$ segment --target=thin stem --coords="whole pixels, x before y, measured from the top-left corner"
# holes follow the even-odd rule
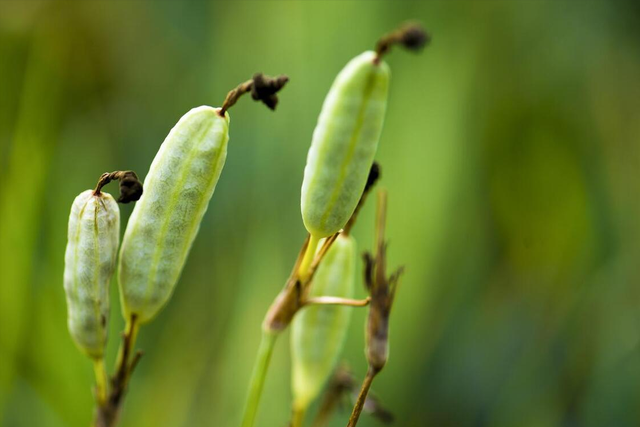
[[[129,350],[134,350],[140,326],[139,322],[137,322],[135,317],[133,316],[127,320],[125,329],[125,333],[128,337],[128,344]]]
[[[361,300],[355,299],[346,298],[330,296],[322,296],[316,297],[307,298],[304,303],[306,305],[338,305],[356,307],[362,307],[366,306],[370,303],[371,299],[370,297]]]
[[[278,334],[267,331],[263,331],[260,345],[256,361],[250,381],[250,385],[242,422],[241,427],[251,427],[254,425],[263,388],[274,347]]]
[[[126,322],[125,330],[119,352],[117,362],[116,373],[111,379],[111,385],[108,396],[102,401],[98,401],[94,419],[94,427],[113,427],[117,425],[121,408],[130,377],[142,354],[141,352],[137,352],[131,357],[135,344],[140,325],[134,314]]]
[[[93,359],[94,370],[96,382],[96,397],[99,405],[103,405],[106,401],[107,397],[107,375],[104,362],[104,357]]]
[[[245,94],[251,91],[253,84],[253,79],[247,81],[242,83],[228,93],[219,112],[220,116],[224,117],[226,111],[235,104],[240,97]]]
[[[127,318],[122,342],[120,346],[116,363],[117,371],[116,375],[125,370],[125,368],[128,363],[128,359],[132,349],[134,348],[139,329],[139,325],[134,316]]]
[[[310,273],[310,268],[315,257],[316,252],[320,241],[320,238],[310,233],[310,238],[303,258],[301,263],[299,267],[298,274],[301,282],[305,282],[308,278]]]
[[[290,427],[302,427],[303,425],[304,420],[307,408],[306,406],[298,406],[294,405]]]
[[[375,239],[376,249],[378,255],[382,249],[384,245],[384,240],[386,223],[387,209],[387,192],[384,190],[380,190],[378,193],[376,219]]]
[[[374,378],[377,372],[370,368],[369,369],[366,376],[364,380],[359,394],[348,423],[346,427],[355,427],[359,419],[361,413],[364,407],[369,390],[372,384]]]

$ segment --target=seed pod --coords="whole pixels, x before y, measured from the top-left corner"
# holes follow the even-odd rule
[[[225,162],[227,152],[229,116],[226,112],[222,117],[219,109],[206,106],[201,106],[190,111],[181,118],[165,139],[153,161],[145,181],[145,191],[133,211],[127,226],[122,245],[119,266],[119,282],[124,313],[127,318],[135,314],[139,322],[144,323],[152,319],[166,303],[172,294],[216,185]]]
[[[319,394],[324,385],[331,376],[343,347],[351,315],[352,307],[338,306],[316,306],[312,305],[303,309],[293,320],[291,338],[292,366],[292,385],[294,400],[294,409],[303,412]],[[310,296],[332,296],[351,298],[354,292],[354,284],[356,249],[355,240],[349,236],[340,234],[325,256],[314,277]]]
[[[301,207],[303,220],[308,232],[317,237],[326,237],[340,230],[351,216],[364,189],[377,147],[382,129],[386,107],[388,87],[390,76],[389,66],[372,51],[367,51],[351,60],[336,78],[325,100],[313,135],[311,147],[308,154],[302,187]]]
[[[68,242],[65,255],[64,286],[68,309],[68,328],[73,339],[79,348],[89,356],[96,359],[102,357],[107,339],[107,327],[109,312],[109,284],[115,268],[119,237],[119,207],[111,195],[87,189],[74,200],[71,210],[68,227]]]
[[[193,109],[183,116],[170,132],[153,161],[145,182],[145,191],[134,209],[126,230],[121,250],[119,269],[119,282],[124,315],[128,319],[134,314],[139,324],[150,321],[167,302],[172,294],[213,193],[226,159],[229,130],[229,116],[227,112],[243,94],[251,93],[253,99],[262,102],[273,110],[278,102],[277,93],[288,83],[288,76],[269,77],[258,72],[252,78],[229,92],[221,108],[203,106]]]

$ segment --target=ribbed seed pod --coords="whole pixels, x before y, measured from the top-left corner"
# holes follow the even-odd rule
[[[71,210],[68,227],[68,240],[65,256],[64,285],[68,310],[68,327],[71,335],[78,347],[90,357],[97,359],[102,358],[107,338],[107,328],[109,312],[109,284],[115,269],[119,238],[119,207],[111,195],[104,193],[95,194],[93,190],[85,190],[74,200]]]
[[[354,210],[363,191],[373,160],[383,126],[390,75],[389,67],[372,51],[367,51],[351,60],[336,78],[324,102],[313,136],[304,173],[301,202],[302,217],[307,230],[316,237],[326,237],[340,230],[347,222]]]
[[[343,306],[311,306],[303,309],[293,320],[291,338],[292,368],[292,385],[294,400],[294,409],[303,412],[318,395],[334,370],[343,346],[349,324],[352,308]],[[341,234],[332,245],[316,272],[310,292],[311,296],[334,296],[352,299],[354,291],[356,244],[352,237]]]
[[[136,314],[138,322],[143,323],[152,319],[168,301],[173,292],[225,162],[227,152],[229,117],[226,112],[222,118],[219,110],[205,105],[191,110],[180,119],[166,138],[153,161],[144,183],[145,192],[136,205],[127,226],[122,245],[119,266],[119,282],[124,313],[127,318]]]

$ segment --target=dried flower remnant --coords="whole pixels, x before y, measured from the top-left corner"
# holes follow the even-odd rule
[[[382,37],[378,42],[376,46],[376,54],[379,59],[389,52],[393,45],[399,44],[409,50],[417,52],[421,51],[426,46],[430,43],[431,39],[430,35],[424,30],[420,24],[416,23],[406,23],[399,28]]]
[[[389,351],[389,318],[400,276],[403,271],[402,267],[387,277],[386,262],[386,251],[385,232],[387,197],[385,192],[381,191],[378,195],[378,204],[376,224],[376,252],[375,256],[368,253],[364,256],[365,265],[364,272],[364,279],[371,298],[365,336],[366,347],[365,352],[369,367],[351,416],[347,427],[355,427],[365,404],[368,393],[374,378],[384,367],[388,359]]]
[[[252,79],[241,84],[229,92],[219,112],[222,117],[228,109],[235,104],[242,95],[250,92],[253,100],[260,101],[264,103],[270,110],[275,110],[279,100],[277,94],[286,84],[289,80],[288,76],[282,75],[275,77],[270,77],[260,73],[255,73]]]
[[[94,192],[99,193],[103,186],[114,180],[119,180],[119,187],[120,195],[117,202],[125,204],[139,200],[143,192],[143,187],[136,173],[132,171],[117,171],[109,173],[105,173],[101,176]]]

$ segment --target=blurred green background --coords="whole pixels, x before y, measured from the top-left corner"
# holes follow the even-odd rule
[[[0,425],[10,427],[89,426],[92,410],[93,369],[68,336],[62,277],[68,213],[74,196],[95,184],[101,172],[131,168],[144,176],[162,140],[184,112],[200,104],[220,105],[228,90],[258,71],[291,76],[275,114],[245,98],[232,111],[228,161],[172,301],[155,321],[141,330],[139,345],[145,352],[127,398],[121,426],[234,426],[238,423],[265,311],[285,281],[305,234],[299,211],[299,194],[306,154],[322,101],[335,75],[350,58],[373,46],[378,37],[409,18],[423,22],[433,35],[432,45],[419,56],[396,49],[387,59],[393,72],[387,118],[378,155],[390,201],[388,230],[391,266],[407,265],[392,319],[391,361],[373,385],[376,393],[396,415],[396,426],[640,426],[640,10],[636,2],[536,1],[505,2],[243,1],[228,2],[0,1],[0,6]],[[288,337],[278,343],[258,419],[261,426],[285,426],[290,412]],[[344,358],[360,378],[364,374],[363,335],[364,309],[355,312]],[[372,247],[374,208],[370,202],[354,230],[361,251]],[[108,365],[112,368],[122,323],[114,280]],[[332,426],[346,425],[347,410],[337,414]],[[122,206],[123,228],[133,206]],[[364,416],[360,426],[380,425]]]

